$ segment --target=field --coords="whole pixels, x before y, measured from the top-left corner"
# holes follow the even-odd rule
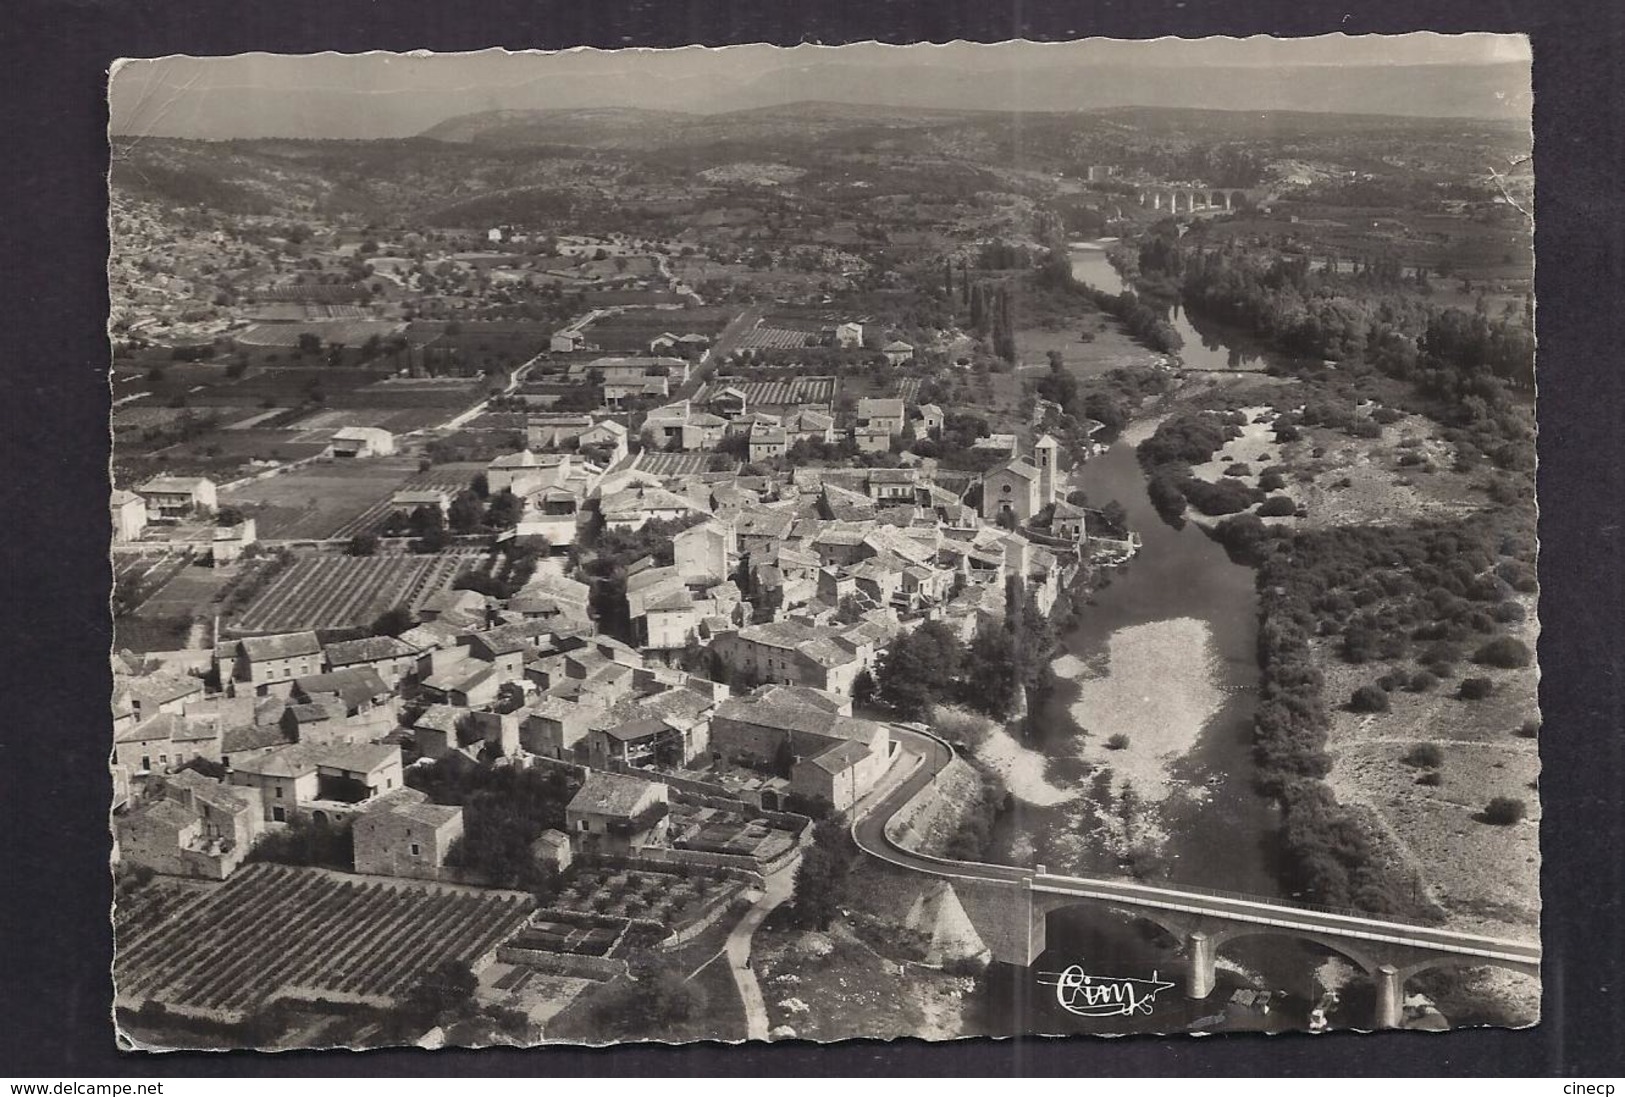
[[[219,368],[193,367],[211,370],[206,375],[190,381],[176,375],[181,366],[164,366],[165,380],[148,395],[132,402],[136,406],[164,406],[178,390],[185,393],[188,404],[194,408],[222,405],[247,408],[302,404],[313,389],[318,389],[330,399],[341,393],[373,385],[389,374],[380,370],[293,365],[252,368],[239,379],[228,379]]]
[[[740,336],[736,349],[764,349],[787,350],[804,348],[811,333],[789,329],[768,326],[763,324]]]
[[[435,594],[447,589],[460,571],[484,558],[477,549],[433,554],[399,554],[358,557],[324,554],[306,554],[279,574],[232,624],[239,633],[272,633],[316,629],[364,628],[390,607],[404,606],[414,611]]]
[[[137,616],[148,619],[205,616],[209,611],[210,604],[245,565],[237,563],[220,567],[197,565],[177,567],[170,571],[167,580],[146,599],[137,611]],[[188,557],[181,557],[183,564]]]
[[[319,336],[324,348],[334,343],[349,346],[359,346],[375,334],[381,339],[405,332],[405,326],[397,321],[363,320],[315,320],[304,323],[256,324],[235,336],[237,344],[250,347],[271,347],[292,349],[298,345],[300,336],[308,332]]]
[[[709,471],[712,453],[676,453],[652,451],[645,451],[636,457],[631,467],[643,472],[662,477],[690,477]],[[736,470],[739,462],[730,460]]]
[[[788,406],[800,404],[816,404],[827,405],[833,402],[836,389],[836,378],[829,376],[806,376],[777,381],[745,381],[733,378],[721,377],[705,384],[695,396],[695,401],[702,404],[722,388],[733,387],[743,392],[747,401],[747,410],[765,406]]]
[[[228,1023],[239,1022],[277,998],[355,1002],[387,1007],[399,1001],[425,973],[447,960],[470,963],[515,932],[528,916],[534,901],[524,894],[346,875],[319,869],[253,863],[242,868],[221,886],[204,888],[158,883],[121,902],[114,972],[119,1006],[136,1009],[151,999],[178,1013]]]
[[[399,413],[387,408],[353,408],[331,409],[323,408],[300,415],[286,424],[287,429],[303,431],[319,431],[329,434],[340,429],[351,427],[379,427],[390,430],[389,424]],[[234,429],[241,425],[234,425]]]
[[[221,495],[221,504],[235,506],[256,519],[258,537],[271,540],[311,540],[344,538],[376,529],[388,514],[390,497],[397,491],[438,487],[456,491],[467,486],[476,470],[447,465],[426,473],[417,473],[414,460],[399,458],[321,462],[237,488]]]
[[[648,353],[649,342],[663,333],[669,332],[678,336],[693,333],[715,338],[733,317],[736,310],[700,307],[677,310],[627,310],[604,317],[592,323],[585,329],[591,342],[609,353]]]
[[[1116,368],[1149,365],[1162,356],[1136,343],[1111,319],[1091,311],[1068,321],[1063,327],[1021,326],[1014,333],[1019,361],[1024,364],[1023,375],[1036,379],[1047,367],[1047,355],[1050,350],[1060,351],[1067,370],[1081,378],[1098,377]],[[1079,337],[1086,330],[1092,337],[1086,341]]]
[[[256,519],[258,536],[263,539],[321,539],[346,536],[365,527],[366,517],[376,512],[381,519],[390,497],[414,475],[416,464],[399,458],[327,464],[318,463],[221,493],[221,504],[235,506]]]
[[[154,555],[138,553],[115,553],[112,558],[115,582],[132,575],[137,577],[134,581],[151,590],[157,589],[189,562],[190,552]]]

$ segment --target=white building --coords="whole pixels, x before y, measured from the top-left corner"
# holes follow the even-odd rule
[[[394,436],[387,430],[374,427],[347,427],[335,432],[332,439],[331,456],[348,458],[389,456],[395,452]]]

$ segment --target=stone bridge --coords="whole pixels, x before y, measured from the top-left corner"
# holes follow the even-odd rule
[[[853,821],[853,837],[864,852],[898,866],[947,880],[995,960],[1028,967],[1045,951],[1048,914],[1073,906],[1094,906],[1152,922],[1182,943],[1185,994],[1194,999],[1206,999],[1215,987],[1215,963],[1223,947],[1242,938],[1272,935],[1310,941],[1347,959],[1373,980],[1377,990],[1375,1028],[1399,1027],[1406,982],[1419,973],[1438,967],[1491,965],[1539,977],[1541,950],[1538,944],[1376,919],[1367,915],[1173,885],[1153,886],[1130,879],[1085,879],[1012,866],[944,860],[899,846],[894,817],[917,796],[933,793],[937,774],[953,759],[952,747],[935,736],[895,726],[892,733],[923,759],[913,774]]]

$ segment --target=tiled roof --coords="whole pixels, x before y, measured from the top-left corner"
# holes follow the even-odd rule
[[[568,805],[568,810],[615,817],[630,817],[649,790],[651,783],[638,778],[595,770],[589,774],[584,784]]]
[[[228,728],[223,732],[221,745],[222,753],[228,756],[248,751],[292,745],[288,735],[279,725],[272,723],[261,723],[244,727]]]
[[[644,611],[675,612],[693,609],[693,602],[685,589],[675,589],[661,594],[651,601],[644,604]]]
[[[838,743],[810,759],[810,763],[832,774],[843,773],[870,755],[870,749],[866,743],[850,740]]]
[[[191,493],[204,484],[212,484],[212,482],[203,477],[186,477],[158,476],[147,481],[136,489],[138,493],[157,493],[162,494],[186,492]]]
[[[844,707],[841,698],[824,691],[798,685],[780,684],[769,684],[759,688],[752,696],[756,703],[763,703],[820,709],[833,713]]]
[[[468,710],[454,706],[439,704],[434,704],[425,709],[411,724],[414,728],[442,732],[448,735],[454,735],[460,720],[467,715]]]
[[[318,767],[336,768],[355,773],[369,773],[399,758],[399,747],[379,744],[343,744],[325,745],[297,743],[271,751],[262,756],[233,763],[238,772],[271,777],[300,777],[315,772]]]
[[[901,418],[904,413],[904,402],[897,398],[862,398],[858,401],[857,414],[860,418]]]
[[[343,703],[320,702],[290,705],[287,711],[299,725],[345,718]]]
[[[252,662],[300,657],[321,654],[322,649],[313,631],[305,631],[285,634],[244,638],[240,643],[244,654]]]
[[[822,708],[747,698],[729,698],[717,710],[715,716],[757,726],[800,732],[834,740],[853,740],[865,743],[871,742],[882,726],[870,721],[840,715]]]
[[[163,704],[203,692],[204,685],[201,679],[185,675],[159,673],[144,677],[131,679],[128,684],[129,692],[139,700],[159,704]]]
[[[302,696],[313,699],[324,694],[336,694],[346,706],[354,708],[391,693],[389,688],[374,668],[365,666],[339,669],[325,673],[295,678],[294,688]]]
[[[1037,480],[1040,475],[1040,470],[1022,458],[1016,458],[999,466],[989,473],[990,477],[1001,473],[1008,472],[1028,481]]]
[[[323,649],[329,665],[336,669],[351,664],[414,656],[419,650],[403,639],[385,635],[331,643]]]
[[[669,730],[668,724],[658,717],[648,716],[613,724],[597,729],[612,738],[626,742],[634,741],[661,734]]]

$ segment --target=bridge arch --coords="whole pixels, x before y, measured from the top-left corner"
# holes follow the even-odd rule
[[[1478,956],[1440,953],[1418,960],[1397,969],[1397,977],[1402,985],[1410,979],[1427,971],[1448,967],[1470,968],[1481,967],[1493,967],[1539,979],[1540,973],[1538,965]]]
[[[1109,899],[1086,896],[1051,896],[1033,903],[1034,915],[1045,920],[1049,915],[1070,909],[1085,908],[1107,912],[1127,923],[1138,922],[1149,923],[1175,939],[1183,941],[1191,929],[1188,916],[1151,907],[1143,907]]]
[[[1287,937],[1310,942],[1350,961],[1367,975],[1375,975],[1383,962],[1370,954],[1352,939],[1289,928],[1260,925],[1237,925],[1220,929],[1210,935],[1211,948],[1215,955],[1226,945],[1241,939],[1265,936]]]

